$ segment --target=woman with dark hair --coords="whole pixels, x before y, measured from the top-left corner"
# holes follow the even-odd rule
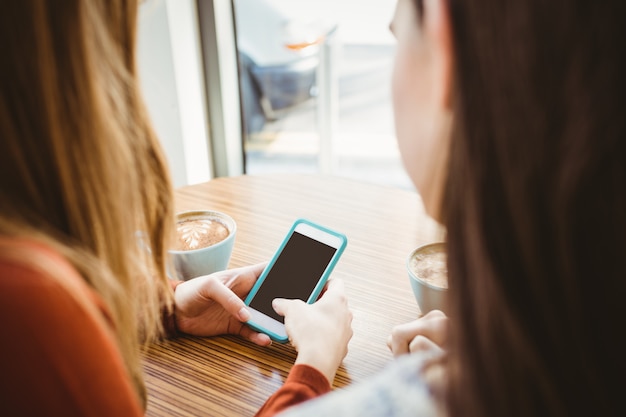
[[[405,167],[424,200],[427,212],[446,226],[449,282],[449,318],[437,311],[394,329],[388,344],[399,360],[372,380],[293,409],[288,415],[525,416],[626,415],[622,381],[626,371],[626,338],[621,334],[626,317],[626,93],[625,2],[615,1],[581,1],[399,0],[391,28],[398,40],[393,85],[394,108],[397,136]]]

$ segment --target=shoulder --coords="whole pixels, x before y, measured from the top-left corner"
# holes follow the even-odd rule
[[[3,319],[2,330],[6,338],[0,348],[3,352],[2,361],[6,360],[8,355],[16,359],[30,360],[27,355],[35,345],[41,360],[47,360],[46,367],[54,364],[85,344],[92,345],[96,343],[115,346],[113,330],[109,323],[107,311],[98,295],[90,288],[77,271],[66,259],[45,245],[30,241],[17,240],[12,242],[0,238],[0,315]]]
[[[5,308],[9,314],[20,312],[20,321],[25,321],[29,315],[51,310],[62,313],[67,309],[78,309],[85,310],[99,321],[108,318],[107,310],[98,294],[88,285],[70,262],[51,248],[39,242],[20,239],[0,238],[0,304],[0,308]],[[105,326],[110,325],[107,319]]]
[[[3,377],[0,381],[0,403],[14,414],[82,415],[87,414],[97,415],[106,414],[113,406],[136,411],[127,415],[136,415],[139,410],[138,403],[129,380],[115,339],[114,332],[107,319],[106,309],[98,296],[86,283],[75,268],[59,254],[47,247],[37,243],[0,239],[0,312],[3,340],[0,346],[0,366],[3,370]],[[102,412],[92,413],[96,408]]]
[[[421,374],[422,369],[425,363],[431,356],[416,354],[401,357],[394,361],[381,372],[370,379],[303,404],[289,412],[285,416],[296,415],[301,416],[336,415],[344,417],[355,416],[411,416],[416,417],[437,415],[437,407]]]

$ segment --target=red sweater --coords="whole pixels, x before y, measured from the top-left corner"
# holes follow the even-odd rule
[[[84,281],[73,267],[60,255],[39,244],[0,238],[0,314],[3,336],[0,345],[0,408],[2,415],[66,416],[143,416],[143,411],[125,369],[121,355],[115,341],[106,307],[100,298]],[[292,370],[284,386],[271,397],[256,416],[272,416],[292,405],[328,392],[331,388],[324,376],[313,368],[298,364]],[[10,255],[18,252],[29,256],[18,259]]]

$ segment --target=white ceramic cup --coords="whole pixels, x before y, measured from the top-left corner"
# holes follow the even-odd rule
[[[236,223],[233,218],[224,213],[210,210],[197,210],[178,213],[176,217],[177,227],[176,234],[178,247],[169,251],[172,261],[173,268],[175,272],[172,277],[187,280],[227,269],[231,257],[236,235]],[[224,239],[217,241],[217,235],[223,236],[226,229],[228,233]]]
[[[414,295],[421,312],[423,314],[435,309],[446,312],[447,294],[447,269],[445,253],[445,245],[442,241],[421,246],[412,251],[407,260],[406,266],[409,278]]]

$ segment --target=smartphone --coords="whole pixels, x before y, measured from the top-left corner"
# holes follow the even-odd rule
[[[251,290],[245,301],[252,315],[247,324],[255,330],[269,335],[271,339],[283,343],[288,340],[284,324],[284,318],[276,313],[271,305],[274,298],[299,299],[311,303],[316,301],[334,267],[347,245],[347,238],[342,234],[304,219],[297,219],[292,226],[275,254]]]

